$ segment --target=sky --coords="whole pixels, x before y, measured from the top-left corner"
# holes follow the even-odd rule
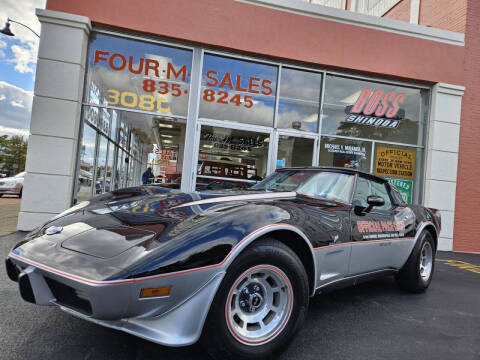
[[[35,77],[35,73],[39,40],[34,34],[20,25],[12,23],[10,29],[16,36],[11,37],[0,34],[0,135],[19,135],[28,138]],[[35,14],[35,8],[45,8],[46,0],[2,0],[0,8],[0,28],[3,28],[7,18],[20,22],[32,28],[35,32],[40,33],[40,24]]]

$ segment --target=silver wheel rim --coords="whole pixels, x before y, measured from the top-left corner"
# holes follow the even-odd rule
[[[249,269],[237,278],[230,290],[227,298],[225,315],[229,332],[239,341],[247,345],[261,345],[274,339],[284,328],[290,317],[293,304],[293,294],[290,282],[284,272],[275,266],[267,265],[259,265]]]
[[[428,281],[431,275],[433,262],[433,252],[431,244],[428,241],[423,244],[420,255],[420,275],[423,281]]]

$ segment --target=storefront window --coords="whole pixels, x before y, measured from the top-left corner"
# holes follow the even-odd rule
[[[173,188],[180,188],[180,184],[182,175],[183,156],[183,151],[185,143],[185,133],[186,123],[180,120],[174,121],[167,119],[155,119],[157,125],[154,130],[155,142],[153,146],[153,151],[149,165],[152,169],[157,183],[166,184]]]
[[[280,95],[278,109],[278,128],[287,129],[292,129],[317,133],[318,129],[318,125],[320,102],[320,91],[322,78],[321,74],[317,73],[286,68],[284,67],[281,72]]]
[[[408,87],[354,79],[331,75],[327,75],[322,126],[322,134],[335,135],[387,141],[418,145],[423,145],[426,116],[427,91]]]
[[[420,195],[422,190],[423,180],[423,149],[396,145],[375,143],[375,157],[373,173],[385,178],[391,183],[396,186],[405,201],[410,204],[421,201]]]
[[[301,166],[312,166],[314,144],[314,139],[304,138],[283,135],[279,135],[278,150],[276,167],[279,168]]]
[[[192,50],[147,40],[130,39],[93,32],[91,36],[83,109],[83,137],[79,148],[78,183],[74,198],[79,201],[110,190],[142,184],[142,176],[149,166],[153,172],[147,182],[174,188],[181,188],[184,157],[193,155],[184,153],[185,143],[195,144],[198,157],[183,182],[184,191],[192,191],[191,176],[196,176],[196,190],[212,190],[247,187],[264,178],[275,168],[317,165],[354,168],[385,177],[399,189],[407,202],[421,202],[423,187],[425,130],[428,117],[429,91],[425,89],[324,73],[320,71],[296,68],[292,65],[249,60],[240,57],[203,52],[202,74],[192,74]],[[188,104],[191,91],[199,94],[198,112],[187,114],[187,108],[196,109],[196,104]],[[200,88],[190,88],[192,78],[200,79]],[[190,123],[187,137],[187,118]],[[269,153],[274,148],[277,154]]]
[[[83,201],[89,199],[92,195],[92,186],[94,177],[96,142],[96,131],[91,127],[84,123],[83,128],[83,134],[80,149],[78,180],[76,197],[78,201]]]
[[[102,134],[106,133],[97,127],[95,129],[85,124],[100,124],[91,120],[93,114],[100,114],[102,109],[93,107],[85,107],[84,116],[85,131],[84,136],[85,146],[84,155],[81,156],[82,162],[79,178],[83,184],[90,184],[93,178],[93,164],[96,163],[95,189],[94,193],[98,194],[115,189],[142,184],[142,175],[148,166],[152,169],[153,176],[149,179],[147,183],[173,184],[170,186],[179,188],[182,170],[186,120],[126,111],[115,111],[115,121],[118,125],[115,137],[108,139]],[[95,137],[98,132],[99,139],[96,151],[95,149]],[[81,188],[86,195],[89,190]],[[89,181],[85,180],[88,172]],[[113,114],[110,108],[108,113]]]
[[[269,65],[207,54],[204,57],[199,117],[213,119],[230,121],[248,124],[262,125],[269,127],[273,127],[277,76],[277,67]]]
[[[95,182],[95,194],[99,194],[104,192],[105,186],[105,180],[107,163],[108,147],[108,141],[105,137],[101,136],[99,138],[97,159],[96,163]]]
[[[371,162],[371,155],[372,143],[367,141],[345,139],[322,136],[320,146],[320,157],[319,161],[320,165],[325,166],[342,167],[358,169],[365,172],[370,172]]]
[[[256,182],[261,180],[266,176],[268,163],[269,134],[232,129],[208,126],[201,126],[200,144],[197,168],[197,190],[209,189],[234,188],[245,188]]]
[[[112,36],[94,33],[91,38],[88,66],[88,84],[85,94],[85,101],[93,105],[106,105],[129,109],[140,110],[156,113],[179,115],[186,115],[190,87],[192,52],[187,50]]]
[[[105,186],[104,191],[107,192],[113,190],[113,180],[114,166],[115,152],[115,148],[114,144],[110,141],[109,140],[108,149],[108,156],[106,166]]]

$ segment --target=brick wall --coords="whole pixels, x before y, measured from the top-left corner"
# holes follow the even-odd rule
[[[466,16],[467,8],[467,0],[420,0],[420,13],[419,24],[456,32],[465,33]],[[406,22],[410,22],[410,0],[402,0],[383,16],[385,17]]]
[[[466,53],[464,67],[466,73],[471,75],[466,77],[466,89],[462,103],[459,156],[457,177],[456,208],[454,228],[454,251],[469,252],[480,252],[480,164],[480,153],[479,149],[480,129],[480,85],[480,38],[479,34],[480,24],[480,0],[468,0],[468,4],[466,20]]]
[[[402,0],[398,3],[383,16],[391,19],[398,20],[406,22],[410,22],[410,0]]]
[[[467,9],[467,0],[420,0],[420,18],[419,23],[422,25],[430,26],[442,29],[463,33],[465,33],[465,29]]]

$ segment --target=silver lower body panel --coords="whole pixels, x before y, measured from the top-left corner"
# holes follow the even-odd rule
[[[18,259],[11,259],[19,271],[18,280],[21,294],[25,300],[41,305],[57,305],[64,311],[74,316],[93,323],[123,331],[156,343],[174,347],[191,345],[199,339],[212,301],[225,274],[225,269],[208,269],[159,278],[148,278],[116,284],[89,284],[39,268]],[[168,285],[171,289],[168,296],[152,298],[140,298],[141,289],[146,288],[164,287]],[[69,294],[70,298],[65,298],[65,293]]]
[[[213,298],[223,278],[224,274],[222,273],[217,275],[202,288],[190,298],[175,308],[162,315],[150,318],[133,318],[117,320],[104,320],[96,319],[56,303],[62,310],[78,318],[100,325],[122,331],[136,336],[165,346],[178,347],[191,345],[198,341]]]

